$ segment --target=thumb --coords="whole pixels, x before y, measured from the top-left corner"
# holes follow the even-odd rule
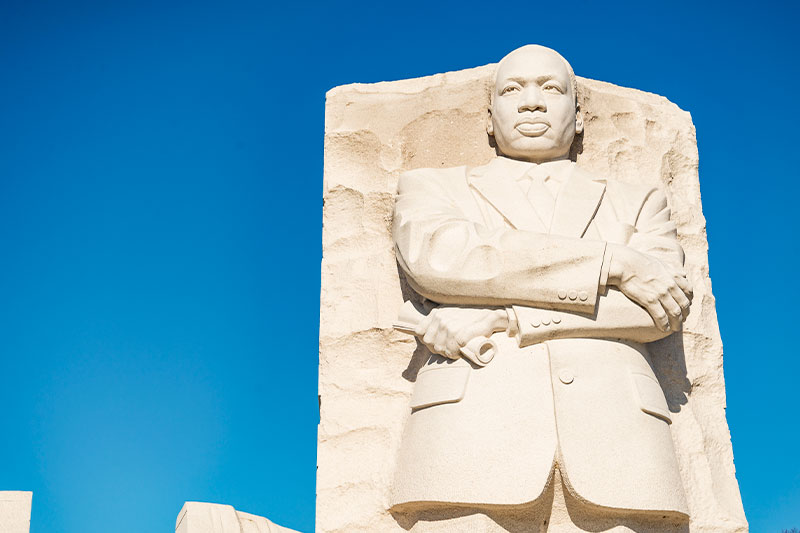
[[[492,331],[487,331],[488,327],[483,321],[480,322],[472,323],[459,330],[456,336],[456,341],[460,347],[464,347],[468,342],[477,337],[482,336],[488,336]]]

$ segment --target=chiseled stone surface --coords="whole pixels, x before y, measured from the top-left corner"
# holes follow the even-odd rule
[[[413,338],[391,329],[400,307],[413,293],[399,274],[391,233],[394,197],[399,174],[410,169],[485,165],[494,155],[485,130],[489,88],[493,80],[494,64],[479,68],[402,81],[338,87],[328,92],[326,110],[323,253],[320,331],[320,411],[317,493],[317,529],[319,533],[393,531],[531,531],[524,510],[502,516],[464,515],[450,508],[409,521],[407,517],[387,512],[398,449],[416,373],[428,357]],[[690,115],[660,96],[579,78],[579,99],[586,123],[581,145],[574,150],[578,165],[597,176],[656,186],[665,192],[686,258],[686,271],[695,291],[692,309],[682,332],[650,345],[655,373],[664,391],[672,420],[671,430],[691,518],[689,532],[747,532],[734,470],[729,431],[726,423],[721,343],[708,270],[705,222],[701,209],[695,134]],[[583,518],[570,512],[570,500],[558,480],[551,486],[552,512],[549,531],[589,530],[652,530],[643,525],[593,517]]]
[[[177,517],[175,533],[296,533],[298,532],[277,525],[265,518],[236,510],[230,505],[196,502],[186,502]]]
[[[30,529],[30,522],[32,499],[33,493],[24,491],[0,491],[0,532],[5,533],[28,533]]]

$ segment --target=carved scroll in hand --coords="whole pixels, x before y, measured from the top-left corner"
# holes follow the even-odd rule
[[[464,345],[460,347],[460,352],[462,356],[474,364],[481,367],[487,365],[494,357],[497,351],[497,346],[493,340],[481,335],[473,338]],[[406,301],[398,312],[398,317],[397,322],[392,326],[397,330],[408,334],[417,335],[417,329],[426,316],[418,311],[410,301]]]

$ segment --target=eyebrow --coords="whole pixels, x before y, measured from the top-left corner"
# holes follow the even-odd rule
[[[533,81],[540,83],[551,80],[559,81],[554,74],[544,74],[533,78]],[[530,81],[532,79],[522,76],[512,76],[501,81],[505,82],[512,81],[518,83],[522,83]]]

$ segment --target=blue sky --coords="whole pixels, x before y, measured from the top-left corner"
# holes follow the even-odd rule
[[[629,3],[348,2],[307,3],[211,2],[5,2],[0,5],[0,417],[0,489],[34,490],[32,533],[170,532],[183,500],[221,501],[303,531],[313,531],[317,403],[316,380],[324,110],[324,92],[339,84],[401,79],[490,63],[524,43],[541,43],[561,51],[580,75],[662,94],[693,114],[699,144],[701,184],[710,245],[710,262],[724,346],[729,421],[745,510],[755,533],[800,527],[800,431],[797,386],[800,368],[795,340],[798,178],[797,162],[798,8],[790,3],[633,2]]]

